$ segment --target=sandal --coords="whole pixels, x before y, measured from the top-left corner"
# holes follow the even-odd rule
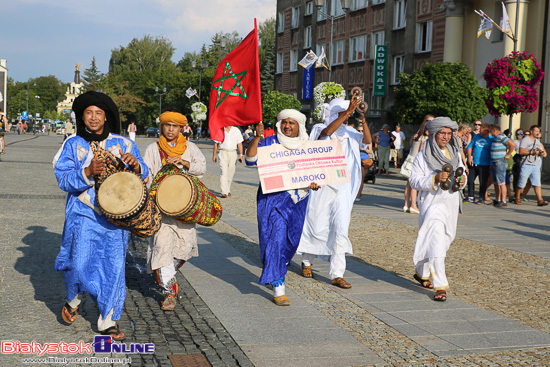
[[[117,326],[116,325],[108,328],[102,331],[100,331],[101,335],[106,335],[110,336],[113,340],[120,341],[126,340],[125,339],[125,334],[119,330]]]
[[[312,278],[314,277],[312,271],[312,265],[306,266],[302,262],[302,276],[308,278]]]
[[[341,277],[338,277],[332,280],[332,285],[345,289],[348,289],[352,287],[350,283],[349,283]]]
[[[440,290],[436,291],[434,296],[434,300],[437,301],[443,302],[446,301],[447,297],[446,292],[445,290]]]
[[[548,205],[548,202],[544,200],[539,201],[537,202],[537,206],[544,206]]]
[[[65,322],[69,324],[72,324],[76,319],[79,313],[78,312],[78,306],[74,309],[70,307],[69,303],[66,303],[62,309],[62,317]]]
[[[422,286],[422,287],[426,288],[433,289],[433,285],[430,280],[425,279],[427,280],[422,279],[416,274],[413,275],[413,276],[415,280],[417,280]]]
[[[161,310],[171,311],[175,309],[176,303],[176,299],[174,295],[170,294],[169,294],[167,295],[166,295],[162,303],[161,304]]]
[[[519,200],[513,200],[513,203],[517,205],[523,205],[523,201],[522,203],[521,199]]]

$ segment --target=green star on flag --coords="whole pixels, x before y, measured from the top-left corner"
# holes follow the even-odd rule
[[[241,82],[244,79],[248,72],[248,70],[243,71],[237,74],[233,73],[230,63],[227,60],[224,71],[222,77],[212,82],[212,86],[211,88],[218,91],[218,95],[216,103],[216,109],[229,95],[233,96],[237,96],[248,100],[248,97]],[[228,90],[224,89],[224,81],[230,79],[235,79],[235,84]],[[241,87],[241,93],[234,92],[236,87]],[[213,86],[219,82],[219,87]],[[223,92],[225,95],[221,96]]]
[[[254,30],[249,33],[237,47],[224,58],[217,68],[211,84],[209,126],[212,139],[219,142],[224,142],[224,126],[241,126],[255,124],[262,121],[262,114],[260,82],[257,26],[255,21]]]

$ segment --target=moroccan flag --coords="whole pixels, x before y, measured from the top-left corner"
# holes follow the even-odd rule
[[[210,104],[210,114],[209,125],[211,138],[216,141],[223,142],[224,138],[223,127],[228,126],[240,126],[258,123],[262,120],[259,61],[257,24],[255,19],[255,27],[237,47],[224,58],[218,67],[211,83]]]

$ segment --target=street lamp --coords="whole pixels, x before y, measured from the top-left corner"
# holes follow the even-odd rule
[[[34,98],[34,123],[36,123],[37,111],[36,103],[36,99],[40,99],[40,96],[35,95]]]
[[[165,93],[166,94],[167,89],[165,86],[162,90],[163,93],[160,93],[158,87],[155,87],[155,91],[157,95],[159,95],[160,100],[159,101],[159,116],[161,115],[162,109],[162,97]]]
[[[209,65],[208,61],[206,60],[205,60],[200,63],[199,72],[199,103],[201,100],[201,90],[202,74],[203,70],[207,68]],[[197,66],[196,60],[193,60],[192,63],[192,67],[195,69]]]
[[[315,5],[320,13],[326,17],[331,20],[330,39],[330,49],[329,58],[332,54],[333,40],[333,36],[334,20],[345,17],[346,13],[350,10],[352,0],[341,0],[341,6],[345,13],[338,16],[334,16],[325,12],[321,10],[325,4],[325,0],[315,0]],[[328,80],[330,83],[331,79],[332,58],[329,62],[329,76]]]

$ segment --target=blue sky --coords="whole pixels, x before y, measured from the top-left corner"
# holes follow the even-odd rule
[[[80,71],[89,67],[94,56],[99,70],[104,73],[108,71],[108,65],[112,49],[127,45],[134,38],[141,38],[145,35],[162,36],[170,40],[175,48],[174,61],[179,61],[185,52],[199,51],[202,44],[209,44],[214,33],[237,31],[242,38],[253,29],[253,21],[256,17],[259,23],[276,15],[276,0],[93,0],[8,0],[2,2],[0,21],[0,59],[7,59],[8,75],[16,81],[22,81],[41,76],[54,75],[63,82],[71,82],[74,76],[75,64],[81,64]]]

